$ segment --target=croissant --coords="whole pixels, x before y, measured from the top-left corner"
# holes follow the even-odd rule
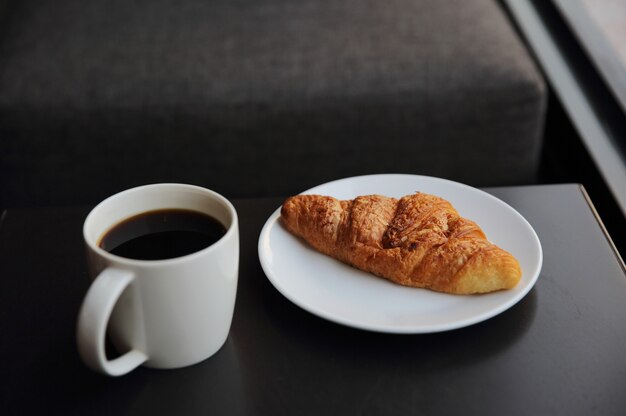
[[[281,207],[282,222],[288,231],[302,238],[316,250],[357,268],[405,286],[418,287],[451,294],[476,294],[514,288],[521,278],[521,269],[517,260],[509,253],[491,243],[477,224],[460,216],[448,201],[436,196],[420,192],[397,199],[378,195],[360,196],[352,200],[339,200],[329,196],[313,195],[299,195],[288,198]]]

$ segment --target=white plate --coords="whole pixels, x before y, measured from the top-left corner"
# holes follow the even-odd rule
[[[488,193],[456,182],[432,177],[397,174],[385,174],[354,177],[335,181],[312,188],[303,193],[328,195],[341,199],[351,199],[359,195],[378,194],[394,197],[399,197],[418,191],[440,196],[450,201],[461,215],[478,223],[492,242],[513,254],[520,262],[523,274],[520,282],[514,289],[481,295],[464,296],[444,294],[422,289],[401,286],[346,265],[316,251],[287,231],[280,223],[280,209],[276,210],[267,221],[260,235],[258,248],[261,265],[269,280],[286,298],[307,311],[334,322],[361,329],[392,333],[425,333],[443,331],[464,327],[486,320],[510,308],[527,294],[536,282],[542,265],[542,251],[540,241],[530,224],[513,208]]]

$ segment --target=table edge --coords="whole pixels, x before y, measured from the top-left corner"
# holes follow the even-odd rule
[[[626,273],[626,265],[603,222],[583,184],[578,184],[579,191],[580,191],[585,201],[590,209],[608,244],[612,250],[619,263],[621,267],[623,272]]]

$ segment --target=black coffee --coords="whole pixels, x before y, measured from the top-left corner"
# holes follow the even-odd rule
[[[119,256],[139,260],[157,260],[174,258],[190,254],[203,249],[218,241],[226,233],[226,228],[216,219],[206,214],[195,211],[179,209],[162,209],[143,213],[127,219],[116,225],[104,234],[98,245],[105,250]]]

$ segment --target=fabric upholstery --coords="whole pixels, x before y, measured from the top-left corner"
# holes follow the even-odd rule
[[[178,0],[84,0],[44,1],[8,1],[0,29],[0,205],[91,203],[126,187],[153,182],[187,182],[206,186],[232,197],[293,194],[325,181],[353,175],[384,172],[427,174],[462,181],[475,186],[526,183],[533,181],[539,158],[546,89],[538,70],[498,4],[490,0],[295,1],[291,0],[232,1]]]

